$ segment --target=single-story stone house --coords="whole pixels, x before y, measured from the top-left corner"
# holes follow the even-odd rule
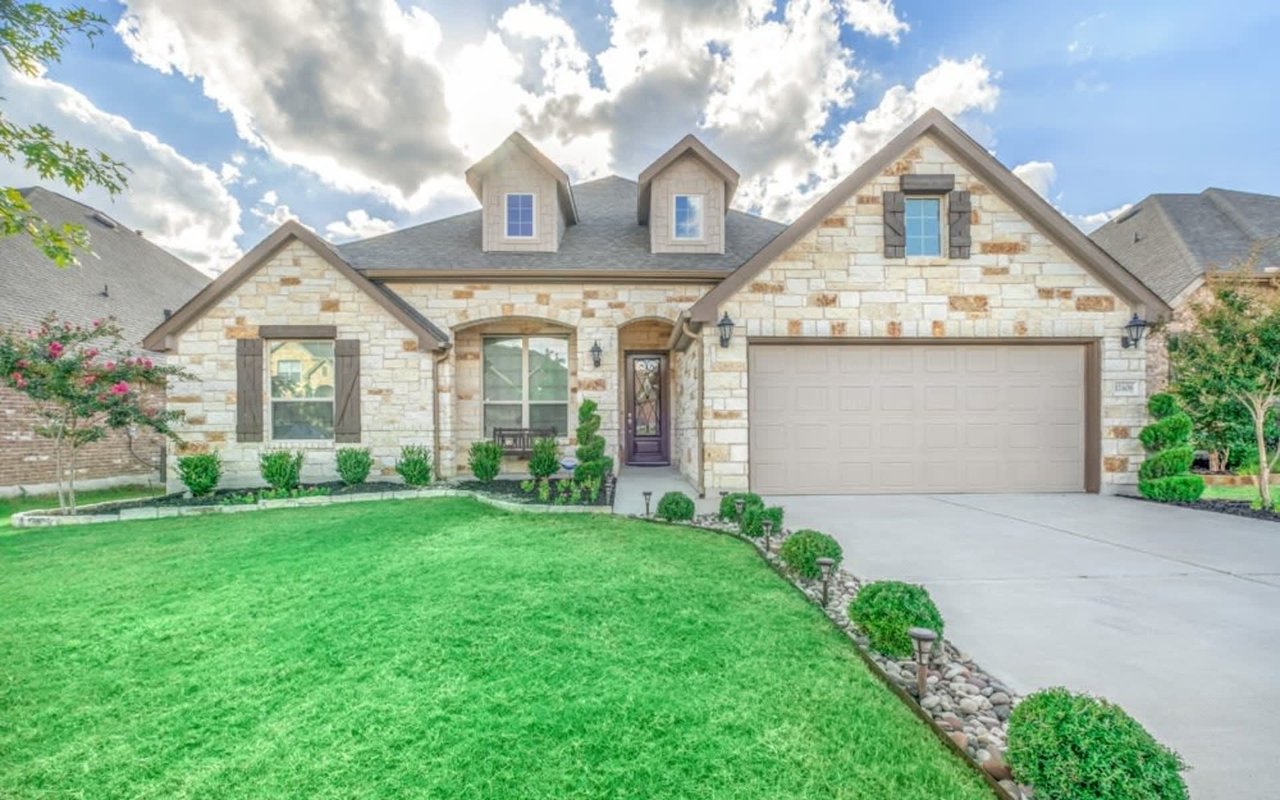
[[[129,346],[140,348],[143,337],[163,320],[166,311],[176,309],[211,281],[208,277],[107,213],[41,186],[18,189],[37,215],[54,226],[81,225],[89,235],[89,250],[79,255],[79,264],[60,269],[25,235],[0,236],[0,328],[24,331],[37,326],[52,311],[62,320],[86,326],[96,319],[115,317]],[[0,496],[55,491],[58,478],[52,441],[35,433],[44,422],[25,394],[0,386]],[[163,437],[124,429],[84,447],[77,456],[76,483],[80,489],[147,483],[160,480],[166,447]]]
[[[598,403],[609,448],[623,471],[651,464],[674,465],[698,494],[747,489],[773,494],[890,492],[1115,491],[1135,483],[1145,411],[1145,351],[1121,342],[1127,321],[1165,316],[1168,306],[941,113],[930,110],[788,226],[731,209],[739,174],[695,137],[685,137],[633,180],[615,176],[577,184],[518,133],[465,173],[481,207],[476,211],[341,246],[331,246],[297,223],[286,223],[149,335],[145,342],[200,377],[173,388],[168,401],[188,415],[181,431],[189,449],[220,452],[230,483],[256,484],[258,455],[266,448],[305,448],[307,480],[332,476],[335,448],[354,444],[371,448],[385,476],[405,443],[430,445],[441,477],[463,473],[472,442],[496,437],[517,449],[521,431],[549,431],[570,448],[581,402]]]
[[[1197,194],[1152,194],[1097,229],[1090,237],[1170,305],[1174,312],[1167,325],[1147,338],[1147,392],[1163,391],[1169,381],[1168,337],[1193,327],[1193,307],[1210,299],[1214,277],[1226,273],[1257,281],[1262,287],[1275,288],[1280,280],[1280,197],[1218,188],[1209,188]]]

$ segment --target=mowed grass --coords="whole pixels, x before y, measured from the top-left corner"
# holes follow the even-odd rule
[[[1231,500],[1251,502],[1259,499],[1259,490],[1255,485],[1247,485],[1227,486],[1221,485],[1207,485],[1201,499]],[[1272,485],[1273,496],[1280,497],[1280,485]]]
[[[110,501],[132,500],[164,494],[161,487],[136,486],[125,486],[96,490],[78,491],[76,495],[78,506]],[[23,511],[38,509],[58,508],[58,500],[56,494],[40,494],[0,498],[0,528],[10,527],[10,515]]]
[[[170,798],[929,798],[990,798],[983,784],[873,678],[841,635],[741,542],[703,532],[589,515],[510,515],[461,498],[354,505],[17,532],[0,537],[0,797]]]

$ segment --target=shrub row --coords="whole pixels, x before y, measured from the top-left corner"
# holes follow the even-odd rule
[[[276,494],[286,494],[298,490],[305,451],[271,450],[260,454],[259,469],[262,478]],[[177,462],[178,475],[193,497],[206,497],[214,493],[222,477],[222,465],[218,453],[201,453],[180,457]],[[395,468],[408,486],[426,486],[432,482],[433,461],[430,449],[419,445],[405,445]],[[343,483],[349,486],[364,483],[370,474],[374,463],[369,448],[338,448],[336,455],[336,470]]]

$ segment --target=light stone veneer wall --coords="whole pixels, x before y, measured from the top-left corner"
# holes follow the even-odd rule
[[[702,446],[700,422],[702,411],[702,400],[700,367],[703,356],[701,340],[695,340],[686,350],[671,352],[671,370],[674,384],[672,404],[672,455],[673,463],[688,482],[695,488],[702,489]]]
[[[652,251],[656,253],[724,253],[725,182],[702,161],[693,155],[685,154],[655,176],[651,182],[649,224]],[[699,241],[678,240],[673,237],[674,197],[678,194],[702,195],[703,199],[703,239]]]
[[[886,337],[890,338],[1051,337],[1098,337],[1102,343],[1102,476],[1104,492],[1135,482],[1142,451],[1137,435],[1145,420],[1145,348],[1121,349],[1120,338],[1131,309],[965,169],[936,140],[923,136],[903,157],[852,196],[721,307],[739,324],[729,349],[718,347],[714,325],[702,332],[705,374],[704,453],[707,492],[744,489],[749,485],[747,337]],[[972,192],[972,250],[970,259],[925,258],[885,259],[883,253],[882,191],[898,190],[900,174],[955,174],[957,189]],[[1117,384],[1129,384],[1131,396],[1117,395]]]
[[[432,354],[418,351],[418,339],[383,308],[309,248],[296,241],[287,246],[176,338],[170,360],[192,372],[198,380],[175,382],[168,395],[169,407],[187,414],[177,430],[185,441],[178,453],[214,451],[222,457],[225,487],[261,486],[257,460],[264,449],[305,449],[304,481],[334,480],[335,443],[331,442],[271,442],[268,424],[264,424],[264,442],[236,442],[236,340],[257,337],[259,325],[336,325],[338,338],[360,340],[362,436],[361,446],[370,447],[376,461],[375,476],[394,475],[393,467],[401,444],[432,444]],[[172,492],[183,489],[176,473],[176,459],[171,459],[167,485]]]
[[[482,248],[486,251],[536,252],[556,252],[565,227],[558,200],[556,180],[525,153],[513,147],[508,156],[482,180]],[[506,193],[531,193],[535,195],[535,236],[531,239],[511,239],[506,237],[506,221],[505,198]]]

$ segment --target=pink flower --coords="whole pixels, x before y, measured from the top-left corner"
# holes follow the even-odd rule
[[[110,393],[114,395],[120,395],[127,394],[130,390],[129,384],[124,381],[119,381],[111,387]]]
[[[149,358],[142,358],[140,362],[143,367],[147,369],[153,368],[154,362]]]
[[[52,359],[56,359],[60,358],[64,350],[63,344],[57,341],[49,342],[48,349],[48,354]]]
[[[84,353],[84,358],[87,360],[91,360],[96,357],[100,353],[97,349],[92,347],[87,349]]]
[[[96,375],[89,374],[84,376],[82,380],[85,387],[91,386],[95,383],[97,379]]]
[[[92,326],[97,329],[103,325],[103,319],[96,319],[92,321]]]
[[[113,361],[107,361],[104,365],[104,369],[109,370],[114,370],[117,364]]]
[[[16,366],[20,369],[26,369],[29,365],[29,361],[26,359],[20,359],[16,362]]]

